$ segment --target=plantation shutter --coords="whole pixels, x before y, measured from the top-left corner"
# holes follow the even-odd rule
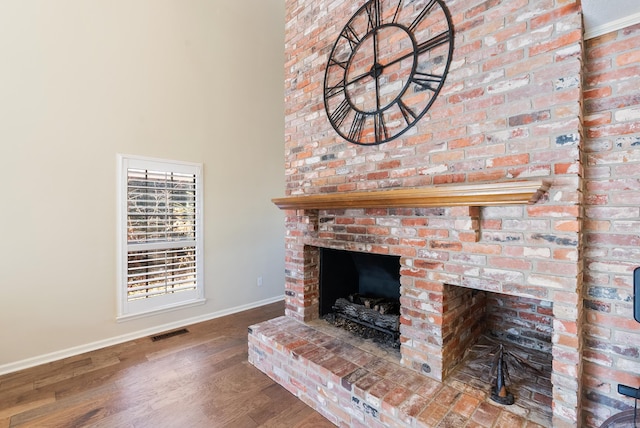
[[[128,247],[127,296],[128,300],[152,297],[169,293],[196,289],[196,223],[195,174],[185,174],[163,171],[127,169],[127,241]]]

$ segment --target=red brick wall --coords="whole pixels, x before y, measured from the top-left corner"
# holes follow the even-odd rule
[[[553,313],[552,302],[536,299],[512,296],[494,293],[488,293],[486,300],[487,328],[491,334],[524,347],[550,352],[552,344],[553,322]]]
[[[444,311],[442,332],[444,349],[442,359],[451,361],[452,367],[460,362],[468,349],[476,343],[481,334],[485,333],[487,322],[486,293],[462,287],[445,285],[444,302],[448,309]]]
[[[632,283],[632,270],[640,265],[640,24],[587,41],[586,47],[586,65],[584,98],[586,139],[585,150],[585,166],[586,186],[584,235],[585,245],[585,292],[584,306],[586,314],[584,362],[584,412],[589,424],[597,426],[610,415],[633,406],[633,401],[617,393],[617,384],[622,383],[636,387],[640,387],[640,324],[633,321],[631,300],[633,296]]]
[[[312,211],[287,212],[286,289],[287,315],[304,321],[317,316],[317,246],[401,255],[403,364],[420,371],[429,366],[434,377],[440,377],[450,363],[442,359],[444,287],[449,284],[553,302],[554,426],[575,425],[579,419],[582,337],[582,202],[583,198],[582,135],[582,21],[577,0],[446,0],[455,26],[455,48],[450,72],[441,94],[428,113],[410,133],[381,146],[354,146],[336,136],[324,112],[322,87],[327,56],[341,28],[364,1],[287,0],[285,104],[285,161],[287,194],[305,194],[511,180],[544,177],[553,184],[541,202],[530,206],[485,207],[480,211],[481,235],[478,243],[470,225],[477,214],[466,207],[428,209]]]

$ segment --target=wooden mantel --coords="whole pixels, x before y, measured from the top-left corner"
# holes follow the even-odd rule
[[[550,186],[550,182],[543,180],[528,180],[526,181],[516,181],[489,183],[439,186],[420,188],[405,188],[375,191],[332,193],[292,196],[271,199],[273,203],[281,209],[286,210],[313,209],[381,208],[411,208],[461,206],[487,206],[521,204],[534,204]]]

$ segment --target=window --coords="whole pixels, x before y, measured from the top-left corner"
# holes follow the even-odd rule
[[[119,219],[118,232],[120,241],[118,294],[119,298],[118,318],[135,317],[144,314],[204,302],[201,267],[202,249],[202,212],[201,165],[197,164],[119,155]]]

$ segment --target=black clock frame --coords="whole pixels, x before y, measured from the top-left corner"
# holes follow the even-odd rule
[[[443,86],[452,60],[454,44],[454,32],[450,13],[443,0],[428,0],[425,6],[415,16],[410,26],[395,21],[406,0],[399,0],[392,20],[388,23],[382,20],[381,0],[368,0],[349,20],[340,33],[330,53],[325,71],[324,88],[324,100],[325,110],[332,126],[337,133],[349,142],[360,145],[376,145],[390,141],[402,135],[414,126],[426,113],[435,101]],[[385,64],[379,64],[377,56],[377,32],[387,27],[396,27],[406,32],[411,39],[413,47],[412,51]],[[412,56],[414,58],[409,77],[394,99],[381,107],[379,91],[380,82],[378,78],[386,67],[393,65]],[[351,99],[347,90],[347,86],[367,77],[375,78],[376,109],[364,111],[358,108]],[[416,40],[414,30],[437,4],[442,11],[447,21],[447,30],[421,43]],[[418,55],[447,43],[448,43],[448,52],[442,76],[418,72]],[[373,47],[374,62],[369,71],[347,81],[347,73],[358,49],[371,35],[375,46]],[[432,90],[433,94],[426,105],[417,113],[403,103],[402,99],[411,84],[416,84],[424,90]],[[404,128],[392,135],[388,134],[385,126],[383,113],[396,103],[405,121]],[[367,116],[374,116],[375,142],[363,142],[358,139]],[[334,56],[342,37],[346,38],[351,48],[351,52],[347,61],[338,61]],[[341,67],[344,71],[344,76],[338,85],[329,86],[329,74],[331,67]],[[361,38],[352,28],[355,20],[361,18],[365,13],[367,18],[367,31]],[[356,116],[353,120],[349,132],[345,134],[340,128],[350,111],[354,111]],[[343,92],[345,98],[335,110],[331,111],[329,99]]]

